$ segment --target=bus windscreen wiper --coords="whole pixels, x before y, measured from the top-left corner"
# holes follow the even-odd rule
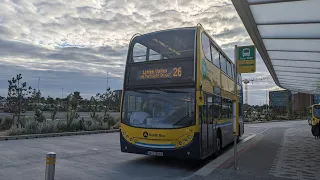
[[[154,88],[157,90],[162,91],[168,93],[187,93],[189,92],[181,91],[174,90],[159,88]]]
[[[139,92],[137,93],[151,94],[158,94],[160,93],[150,92],[142,90],[134,89],[129,89],[130,91]]]
[[[172,125],[177,125],[178,124],[190,115],[188,114],[184,116],[179,120],[175,123]]]

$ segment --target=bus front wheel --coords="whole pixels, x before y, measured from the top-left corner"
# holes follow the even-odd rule
[[[222,147],[222,140],[220,131],[219,131],[216,137],[216,150],[214,154],[214,156],[218,156],[220,154]]]

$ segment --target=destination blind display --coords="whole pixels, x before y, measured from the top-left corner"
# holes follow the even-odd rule
[[[156,62],[148,64],[131,65],[129,68],[128,79],[127,84],[130,85],[134,85],[136,86],[141,85],[162,84],[166,84],[170,83],[174,84],[179,83],[185,83],[189,82],[192,83],[193,81],[194,74],[193,73],[193,61],[181,61],[183,62],[175,63],[170,63]]]
[[[172,78],[179,78],[182,76],[183,72],[183,71],[182,67],[175,67],[171,68],[163,68],[149,69],[143,70],[138,73],[138,78],[143,79],[155,79]]]

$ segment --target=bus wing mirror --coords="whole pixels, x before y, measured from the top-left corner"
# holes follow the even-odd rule
[[[203,106],[204,104],[204,95],[203,91],[197,91],[196,95],[197,103],[199,106]]]

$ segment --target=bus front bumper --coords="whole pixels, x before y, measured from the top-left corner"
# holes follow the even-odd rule
[[[156,148],[150,148],[138,146],[130,143],[126,140],[123,137],[121,132],[120,134],[121,150],[122,152],[140,154],[150,155],[159,156],[176,157],[180,158],[197,159],[201,159],[200,150],[199,133],[195,133],[195,134],[191,143],[183,147],[179,148],[166,149]]]

